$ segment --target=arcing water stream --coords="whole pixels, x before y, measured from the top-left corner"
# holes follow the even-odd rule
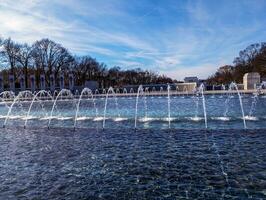
[[[228,90],[218,95],[206,95],[203,84],[194,90],[194,100],[196,107],[194,112],[190,95],[183,96],[178,93],[175,88],[172,90],[169,84],[164,92],[162,86],[158,91],[140,85],[135,93],[132,87],[128,92],[126,88],[120,91],[111,87],[107,90],[102,90],[102,94],[98,91],[94,92],[85,87],[78,96],[77,90],[74,96],[70,90],[63,89],[52,96],[50,92],[42,90],[35,93],[28,91],[22,91],[16,96],[11,92],[4,92],[0,94],[1,105],[0,110],[1,113],[0,120],[3,119],[3,127],[6,127],[9,122],[11,125],[16,121],[22,121],[25,128],[29,126],[29,121],[36,120],[36,125],[41,121],[47,121],[47,127],[51,128],[51,122],[56,120],[65,121],[76,129],[81,124],[86,124],[86,120],[91,120],[91,122],[102,121],[102,129],[106,128],[106,122],[111,120],[116,123],[120,122],[128,126],[133,120],[133,126],[136,130],[144,124],[149,127],[157,121],[167,121],[167,128],[188,128],[193,127],[198,128],[202,127],[194,125],[204,119],[204,128],[226,127],[219,122],[228,122],[233,126],[236,121],[239,127],[238,119],[242,121],[243,129],[247,128],[247,121],[251,121],[258,122],[258,125],[254,124],[255,127],[261,127],[266,115],[261,109],[257,110],[258,104],[264,104],[264,97],[261,93],[265,83],[255,92],[253,97],[241,95],[236,84],[231,82]],[[234,97],[235,93],[238,97],[238,103]],[[186,120],[192,120],[185,125]],[[245,112],[249,114],[246,117]],[[112,123],[112,127],[116,124]],[[102,103],[101,99],[105,100]],[[60,106],[61,110],[57,107]],[[195,113],[193,118],[193,112]]]

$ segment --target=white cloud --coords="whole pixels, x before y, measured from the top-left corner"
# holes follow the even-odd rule
[[[253,42],[257,39],[265,39],[264,35],[253,34],[258,30],[265,29],[263,23],[252,23],[252,25],[246,27],[238,26],[230,26],[224,25],[222,19],[217,19],[217,15],[206,8],[203,1],[188,1],[188,3],[182,11],[188,17],[186,25],[175,24],[173,19],[169,25],[167,20],[169,16],[159,16],[162,20],[166,20],[167,25],[160,27],[140,26],[142,22],[153,15],[168,14],[167,11],[163,12],[157,7],[151,6],[142,14],[133,16],[122,7],[126,4],[124,1],[114,0],[83,1],[69,0],[64,1],[58,0],[53,1],[43,0],[20,0],[14,1],[4,0],[0,0],[0,34],[4,37],[11,37],[15,40],[21,42],[27,42],[31,43],[41,38],[48,37],[64,45],[74,53],[82,54],[86,53],[100,55],[105,58],[104,62],[120,65],[127,68],[138,67],[140,66],[146,69],[152,69],[156,68],[160,73],[165,73],[174,78],[182,79],[186,76],[191,75],[199,75],[199,77],[205,78],[216,70],[220,64],[230,64],[239,51],[251,42]],[[255,6],[252,12],[259,11],[261,12],[261,8]],[[105,22],[102,26],[97,23]],[[129,7],[134,7],[135,2]]]
[[[80,21],[74,21],[70,23],[64,21],[54,16],[45,16],[40,14],[41,12],[37,15],[31,13],[31,9],[39,9],[34,7],[37,4],[33,3],[25,4],[21,7],[17,6],[15,10],[9,8],[14,4],[4,2],[0,2],[3,7],[8,9],[1,9],[0,16],[0,28],[2,31],[1,33],[5,38],[10,36],[17,40],[25,42],[32,42],[43,37],[53,38],[64,44],[71,44],[70,49],[81,49],[80,46],[86,46],[88,52],[96,51],[97,53],[101,53],[107,55],[112,55],[111,51],[104,48],[99,47],[99,45],[109,44],[120,45],[140,50],[154,50],[152,46],[134,36],[120,32],[106,31],[89,25]],[[89,45],[81,45],[85,43]],[[76,41],[74,42],[67,42],[69,41]]]
[[[135,68],[142,67],[142,68],[146,66],[144,65],[143,64],[143,63],[135,61],[123,60],[119,60],[115,62],[118,63],[121,67],[121,65],[126,68],[129,69]]]

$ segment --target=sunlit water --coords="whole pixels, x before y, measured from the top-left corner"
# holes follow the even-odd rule
[[[0,133],[0,164],[1,168],[0,199],[157,199],[266,199],[266,174],[265,170],[266,162],[265,142],[266,138],[265,130],[219,130],[215,131],[197,130],[165,130],[143,129],[136,131],[122,129],[99,131],[95,129],[77,129],[75,133],[70,128],[38,129],[5,128]]]
[[[95,115],[95,108],[91,100],[81,100],[74,132],[74,125],[77,103],[77,99],[57,101],[52,117],[50,112],[53,105],[52,101],[35,102],[32,106],[31,113],[26,116],[31,102],[20,102],[15,104],[7,120],[6,128],[1,128],[0,141],[0,164],[1,170],[0,199],[266,199],[266,152],[265,148],[266,134],[265,128],[266,122],[266,98],[259,97],[251,117],[249,115],[253,99],[250,95],[242,97],[247,129],[243,129],[243,121],[238,96],[233,96],[228,102],[228,96],[205,96],[208,128],[205,128],[205,119],[201,97],[181,96],[171,97],[171,114],[168,113],[168,100],[166,96],[140,97],[138,106],[137,129],[135,130],[135,108],[136,99],[132,97],[115,99],[111,97],[108,101],[105,118],[106,123],[103,131],[105,98],[96,98],[95,102],[98,115]],[[9,108],[1,103],[0,112],[0,121],[3,125]],[[51,119],[50,130],[46,127]],[[29,120],[24,130],[25,120]]]

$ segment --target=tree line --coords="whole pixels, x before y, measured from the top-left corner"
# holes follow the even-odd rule
[[[249,45],[246,49],[242,50],[239,52],[239,56],[234,59],[233,64],[234,65],[229,65],[221,66],[216,72],[216,73],[211,76],[206,80],[210,84],[228,84],[233,81],[237,83],[242,83],[244,74],[250,72],[258,72],[261,76],[262,77],[266,77],[266,42],[261,42],[263,43],[257,43]]]
[[[100,87],[105,88],[111,86],[118,87],[125,85],[154,84],[173,83],[172,79],[163,75],[160,75],[152,71],[144,70],[139,68],[127,70],[123,70],[118,66],[108,68],[106,64],[100,62],[88,55],[83,56],[79,56],[71,54],[68,49],[67,49],[60,44],[46,38],[36,41],[31,45],[26,43],[22,44],[15,41],[10,38],[6,39],[0,38],[0,62],[1,72],[4,77],[8,77],[8,74],[13,74],[18,85],[19,83],[18,79],[20,75],[24,74],[26,80],[28,80],[31,74],[35,74],[37,85],[40,81],[39,79],[41,74],[46,75],[46,83],[49,87],[49,75],[53,73],[57,78],[60,72],[66,74],[73,73],[75,78],[75,84],[79,86],[83,86],[87,80],[93,80],[98,82]],[[29,81],[26,81],[26,87],[29,87]],[[66,80],[67,82],[67,75]]]

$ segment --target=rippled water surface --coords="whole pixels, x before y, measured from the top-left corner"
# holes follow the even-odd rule
[[[73,129],[67,128],[38,129],[32,128],[25,129],[21,128],[7,128],[0,131],[0,199],[266,199],[266,151],[265,147],[266,135],[265,129],[244,131],[235,129],[221,130],[175,130],[141,129],[134,131],[129,128],[97,130],[98,129],[77,129],[74,133]]]

